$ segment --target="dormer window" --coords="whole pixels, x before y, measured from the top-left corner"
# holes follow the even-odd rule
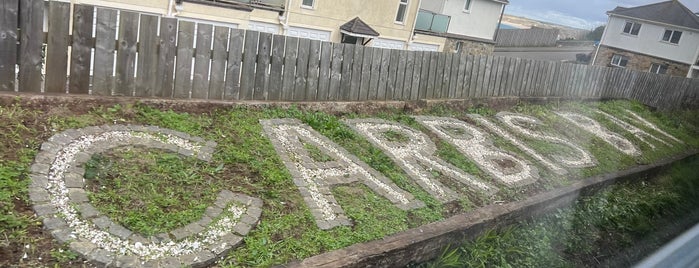
[[[682,33],[681,31],[669,30],[665,30],[664,35],[663,33],[662,41],[668,42],[674,44],[678,44],[680,40]]]
[[[624,27],[623,32],[623,33],[631,35],[636,36],[638,35],[640,31],[641,25],[640,23],[627,21]]]

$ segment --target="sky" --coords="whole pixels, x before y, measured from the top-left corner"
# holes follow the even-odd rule
[[[616,6],[629,7],[639,6],[659,2],[663,2],[663,0],[510,0],[510,4],[505,8],[505,13],[510,15],[521,16],[545,22],[550,22],[583,29],[592,29],[597,26],[606,24],[608,18],[606,12],[615,8]],[[680,0],[680,2],[694,12],[699,12],[699,0]]]

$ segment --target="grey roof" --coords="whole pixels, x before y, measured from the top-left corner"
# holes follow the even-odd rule
[[[628,8],[622,7],[618,7],[606,13],[610,15],[617,15],[641,19],[651,21],[664,23],[672,25],[685,27],[699,30],[699,17],[678,1],[676,0],[673,0],[641,6]]]
[[[364,22],[358,17],[355,18],[340,26],[340,29],[345,31],[347,32],[364,35],[371,36],[379,36],[379,33]]]

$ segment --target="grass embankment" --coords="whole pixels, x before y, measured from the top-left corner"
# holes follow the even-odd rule
[[[159,151],[140,152],[140,148],[128,147],[93,156],[86,174],[91,202],[115,221],[144,234],[157,233],[182,226],[199,218],[203,207],[209,206],[213,195],[224,189],[259,197],[265,202],[260,224],[244,239],[245,244],[220,261],[220,266],[269,266],[376,239],[496,202],[520,200],[537,193],[565,185],[587,176],[619,170],[640,164],[646,164],[699,146],[699,112],[693,111],[669,114],[654,112],[637,103],[619,101],[600,103],[566,103],[562,105],[522,105],[511,107],[511,111],[535,116],[543,121],[542,132],[554,133],[581,146],[592,153],[600,164],[596,167],[568,170],[570,174],[564,177],[556,175],[539,166],[541,178],[534,184],[520,188],[506,188],[447,143],[417,123],[410,115],[449,116],[468,121],[467,113],[477,113],[491,118],[498,111],[485,107],[463,110],[437,106],[420,112],[385,109],[343,114],[334,114],[296,109],[279,109],[190,107],[175,111],[141,104],[129,105],[65,105],[27,103],[17,99],[16,104],[0,107],[0,185],[0,266],[16,265],[37,266],[70,266],[80,259],[45,233],[30,207],[27,194],[29,168],[42,142],[58,132],[68,129],[107,124],[131,124],[154,125],[183,132],[219,143],[210,164]],[[408,211],[399,209],[361,184],[344,185],[333,188],[333,194],[354,225],[323,231],[316,227],[313,217],[270,142],[263,133],[259,120],[272,118],[296,118],[335,142],[426,204],[424,208]],[[424,132],[437,144],[437,155],[462,170],[502,188],[496,196],[489,198],[464,191],[458,203],[442,204],[419,187],[385,154],[341,122],[341,118],[355,118],[374,117],[399,122]],[[620,109],[630,109],[687,143],[681,146],[658,145],[653,150],[594,111],[600,109],[613,114],[623,114]],[[553,113],[554,109],[573,110],[595,118],[608,128],[621,133],[640,147],[643,155],[639,157],[628,157],[601,140],[573,126]],[[522,137],[518,137],[540,152],[555,152],[561,148]],[[532,162],[536,162],[503,139],[494,136],[496,146],[515,153]],[[325,156],[317,153],[318,160],[323,161]],[[317,148],[308,148],[313,155]],[[140,207],[133,202],[147,204]]]
[[[675,163],[669,170],[648,181],[632,182],[615,185],[592,195],[580,198],[571,207],[515,225],[502,228],[489,230],[475,239],[459,246],[447,249],[434,261],[413,267],[588,267],[593,266],[616,267],[625,267],[630,266],[661,246],[674,236],[697,222],[697,207],[699,203],[699,175],[695,172],[699,164],[699,156]]]

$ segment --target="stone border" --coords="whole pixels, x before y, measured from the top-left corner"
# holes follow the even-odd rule
[[[31,167],[29,195],[37,216],[43,220],[44,226],[60,243],[67,243],[70,248],[95,264],[120,267],[157,266],[176,266],[185,265],[199,267],[211,264],[217,256],[221,256],[241,243],[243,238],[257,223],[261,214],[262,200],[225,190],[220,192],[214,204],[206,209],[205,215],[198,221],[165,233],[145,238],[110,220],[90,204],[85,190],[84,165],[92,155],[122,146],[135,145],[166,150],[186,156],[194,157],[209,162],[217,143],[175,131],[152,126],[116,125],[105,126],[70,129],[54,135],[43,143]]]
[[[511,224],[567,206],[573,203],[578,197],[591,194],[615,183],[633,180],[644,180],[675,162],[692,157],[698,157],[698,149],[687,153],[660,161],[654,164],[638,166],[622,171],[591,177],[568,186],[533,196],[521,201],[503,204],[489,205],[464,214],[457,215],[442,221],[428,224],[392,235],[382,239],[355,245],[307,258],[301,261],[289,263],[284,267],[401,267],[413,262],[423,262],[437,257],[446,246],[463,243],[463,241],[472,239],[489,229]]]

